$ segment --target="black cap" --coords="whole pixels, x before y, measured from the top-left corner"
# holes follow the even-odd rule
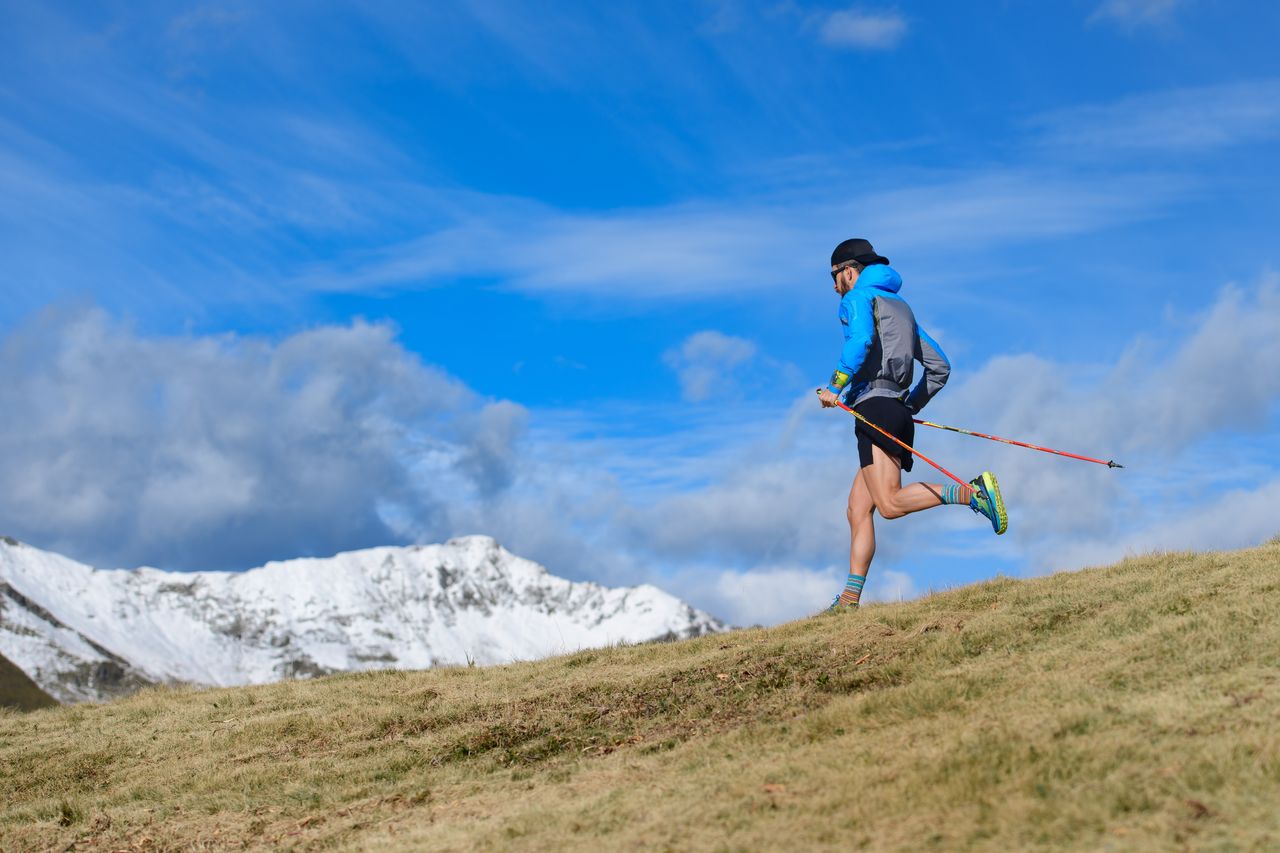
[[[831,262],[833,266],[850,261],[855,261],[863,266],[868,266],[878,264],[889,265],[889,259],[877,254],[869,241],[863,238],[851,238],[840,243],[832,253]]]

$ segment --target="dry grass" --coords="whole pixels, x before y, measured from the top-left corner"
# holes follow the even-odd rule
[[[19,668],[4,656],[0,654],[0,708],[8,708],[20,711],[26,711],[57,706],[59,703],[46,693]]]
[[[1169,554],[1129,560],[1119,566],[1028,581],[1000,580],[909,602],[669,645],[615,648],[509,667],[357,674],[243,689],[150,691],[115,703],[0,715],[0,848],[93,850],[264,847],[466,850],[492,848],[792,849],[810,847],[894,849],[1277,849],[1280,834],[1280,543],[1228,554]]]

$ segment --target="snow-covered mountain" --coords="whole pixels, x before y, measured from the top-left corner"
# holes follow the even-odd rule
[[[325,558],[275,562],[244,572],[167,572],[154,569],[100,570],[7,538],[0,539],[0,651],[50,694],[64,702],[98,700],[126,694],[148,684],[174,682],[229,686],[351,670],[510,662],[605,645],[691,637],[726,629],[724,623],[652,586],[613,589],[554,577],[542,566],[509,553],[490,538],[471,535],[439,545],[373,548]]]

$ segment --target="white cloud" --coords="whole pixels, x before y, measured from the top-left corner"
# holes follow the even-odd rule
[[[1028,356],[995,358],[948,390],[948,408],[968,418],[996,411],[993,431],[1007,430],[1012,435],[1034,431],[1049,441],[1111,447],[1113,454],[1149,454],[1158,459],[1174,456],[1202,437],[1224,430],[1266,429],[1270,409],[1280,395],[1280,276],[1271,272],[1249,287],[1227,285],[1199,315],[1190,316],[1147,337],[1139,336],[1117,362],[1087,385],[1073,379],[1079,368]]]
[[[1274,515],[1263,486],[1254,505],[1241,498],[1222,511],[1212,510],[1213,495],[1238,489],[1238,458],[1205,446],[1225,435],[1255,434],[1265,441],[1280,395],[1280,278],[1270,274],[1252,287],[1226,287],[1204,311],[1152,332],[1162,344],[1140,340],[1110,368],[1057,363],[1035,356],[999,357],[951,383],[928,410],[933,419],[1085,454],[1116,458],[1129,467],[1115,470],[971,438],[917,429],[918,442],[948,467],[967,476],[987,468],[998,472],[1011,508],[1011,533],[997,539],[964,509],[935,510],[877,526],[881,533],[868,599],[916,595],[916,586],[888,574],[947,563],[951,555],[990,555],[1033,572],[1081,564],[1093,555],[1118,555],[1128,548],[1160,547],[1161,538],[1185,548],[1256,542]],[[722,442],[706,448],[696,475],[642,503],[622,497],[608,523],[616,528],[610,538],[633,555],[667,567],[691,564],[754,567],[825,565],[844,553],[849,536],[842,509],[853,471],[846,421],[818,410],[809,395],[799,395],[793,409],[766,426],[775,437],[740,436],[711,424],[697,429]],[[655,471],[674,464],[670,457],[651,452],[638,454]],[[942,481],[942,477],[920,462],[907,480]],[[674,435],[670,444],[695,443],[690,435]],[[1263,457],[1253,479],[1271,473]],[[749,421],[725,410],[724,423]],[[1203,457],[1208,473],[1191,468]],[[616,456],[630,455],[624,444],[616,446]],[[692,585],[690,595],[712,595]],[[1204,510],[1204,524],[1191,523]],[[726,599],[725,608],[745,605]]]
[[[932,447],[946,443],[948,459],[964,470],[996,470],[1010,504],[1010,533],[1006,536],[1032,568],[1063,567],[1086,551],[1118,553],[1110,544],[1125,542],[1130,530],[1172,530],[1156,526],[1185,495],[1205,494],[1193,504],[1207,507],[1222,487],[1204,488],[1193,477],[1193,464],[1203,457],[1216,460],[1200,481],[1228,475],[1241,460],[1204,445],[1222,436],[1270,435],[1280,389],[1280,275],[1268,274],[1252,287],[1226,286],[1202,314],[1186,317],[1154,333],[1158,338],[1140,339],[1110,368],[1056,363],[1034,356],[1000,357],[948,386],[929,411],[933,419],[1124,463],[1128,468],[1117,471],[972,439],[921,438]],[[1208,528],[1190,525],[1179,541],[1195,547],[1212,547],[1224,537],[1210,536]],[[1245,531],[1245,541],[1254,529],[1243,517],[1234,526],[1224,513],[1222,531]],[[1096,377],[1084,382],[1077,377],[1087,368]]]
[[[828,44],[859,49],[878,50],[890,49],[896,46],[906,34],[908,27],[907,20],[898,12],[871,12],[857,9],[832,12],[822,23],[820,33],[822,40]]]
[[[633,541],[666,560],[696,556],[703,559],[719,558],[732,564],[748,561],[795,559],[809,561],[830,557],[833,542],[847,541],[848,530],[843,507],[856,465],[815,464],[825,456],[816,453],[809,459],[788,454],[780,459],[761,448],[749,448],[735,442],[732,446],[735,458],[714,481],[702,487],[667,496],[652,506],[631,508],[622,519]],[[839,448],[841,436],[826,445]]]
[[[758,348],[752,341],[711,330],[705,330],[689,336],[679,347],[671,349],[664,354],[664,362],[677,373],[684,398],[691,402],[702,402],[723,389],[738,387],[735,369],[755,356]]]
[[[103,565],[153,563],[168,568],[238,568],[284,557],[326,553],[392,541],[394,519],[412,517],[420,529],[444,536],[451,505],[490,497],[510,483],[525,412],[509,402],[487,404],[463,385],[402,349],[389,326],[363,324],[312,329],[276,342],[241,336],[147,338],[95,311],[50,311],[0,341],[0,459],[0,518],[12,535]]]
[[[823,611],[844,588],[848,568],[844,565],[815,569],[802,565],[777,565],[763,564],[747,570],[684,572],[668,580],[669,590],[693,600],[735,626],[769,625],[807,617]],[[873,565],[861,600],[865,603],[904,601],[915,597],[920,593],[914,580],[908,573]]]
[[[1207,499],[1179,512],[1161,513],[1162,517],[1140,528],[1127,531],[1114,538],[1096,538],[1090,541],[1068,544],[1042,564],[1044,570],[1071,569],[1092,565],[1104,565],[1125,557],[1159,551],[1226,549],[1254,546],[1280,534],[1280,479],[1274,479],[1256,488],[1238,489],[1207,495]]]
[[[919,592],[914,580],[908,573],[873,566],[867,581],[866,591],[860,599],[871,603],[878,602],[895,602],[914,598]]]
[[[686,407],[663,414],[667,424],[656,436],[645,426],[608,433],[619,412],[529,413],[508,402],[488,402],[405,351],[385,325],[321,328],[274,342],[246,337],[145,338],[93,311],[47,316],[0,341],[0,411],[19,415],[0,420],[0,531],[104,564],[155,563],[167,568],[251,565],[275,557],[486,532],[558,573],[614,584],[652,582],[741,625],[795,618],[821,609],[839,589],[849,539],[843,508],[853,470],[849,419],[841,413],[819,410],[807,388],[772,417],[731,398],[714,414]],[[921,443],[957,472],[998,471],[1011,505],[1012,531],[998,540],[962,507],[878,523],[878,550],[866,593],[868,601],[909,598],[956,555],[989,553],[1036,571],[1075,566],[1152,548],[1233,546],[1273,535],[1278,479],[1264,452],[1246,480],[1234,456],[1203,444],[1253,432],[1264,443],[1280,394],[1280,277],[1272,275],[1253,286],[1226,288],[1204,313],[1155,331],[1173,347],[1140,342],[1110,369],[1088,371],[1032,356],[997,358],[949,385],[928,412],[937,420],[1086,453],[1113,454],[1131,467],[1119,472],[960,436],[919,433]],[[725,335],[686,341],[690,355],[745,352],[745,343]],[[908,481],[940,479],[921,462]]]
[[[844,565],[815,569],[802,565],[774,565],[764,564],[745,570],[720,570],[686,571],[666,580],[668,590],[692,600],[735,626],[770,625],[811,616],[824,610],[843,589],[848,569]],[[861,600],[866,603],[903,601],[920,594],[914,579],[907,573],[877,565],[872,568]]]
[[[708,595],[698,596],[708,601],[726,620],[735,625],[774,624],[815,614],[823,609],[842,588],[844,573],[838,569],[816,570],[800,567],[762,567],[743,572],[725,571],[716,575],[714,584]]]

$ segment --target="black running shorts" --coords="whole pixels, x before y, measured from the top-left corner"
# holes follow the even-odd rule
[[[881,396],[867,398],[855,406],[855,410],[869,421],[910,446],[914,446],[914,424],[911,413],[905,404],[895,398]],[[858,420],[856,427],[856,433],[860,467],[866,468],[873,463],[872,444],[879,446],[886,454],[900,462],[903,471],[911,471],[913,463],[913,455],[880,432]]]

